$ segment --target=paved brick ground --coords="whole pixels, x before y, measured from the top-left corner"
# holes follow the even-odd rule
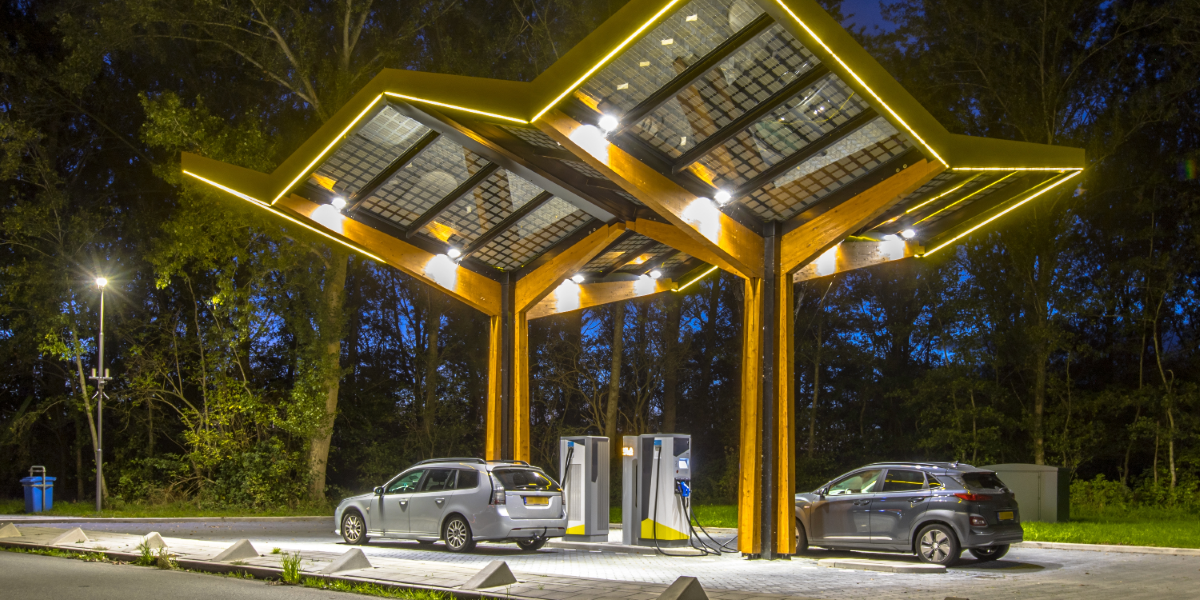
[[[904,575],[817,567],[816,560],[838,556],[854,556],[904,561],[916,559],[883,555],[814,551],[811,557],[786,561],[746,561],[736,555],[698,558],[678,558],[551,549],[525,554],[510,545],[480,545],[477,552],[467,555],[451,554],[439,545],[421,546],[415,543],[373,541],[362,549],[370,556],[406,559],[435,564],[480,567],[497,558],[506,560],[514,571],[530,573],[665,584],[684,574],[698,577],[706,588],[741,593],[720,595],[733,600],[752,600],[757,593],[834,599],[849,598],[896,599],[961,597],[973,600],[1054,598],[1095,600],[1099,598],[1141,599],[1200,598],[1200,557],[1190,557],[1015,548],[1004,560],[979,566],[968,559],[945,574]],[[217,540],[252,539],[257,547],[342,553],[346,549],[332,533],[332,526],[273,524],[218,525],[165,524],[160,527],[112,524],[103,529],[132,533],[158,530],[165,536]],[[84,528],[100,530],[99,524],[89,523]]]

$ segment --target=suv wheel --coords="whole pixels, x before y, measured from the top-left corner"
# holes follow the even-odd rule
[[[918,535],[916,547],[918,557],[924,562],[946,566],[951,566],[957,562],[961,554],[961,548],[954,533],[949,527],[939,524],[933,524],[923,528]]]
[[[974,548],[968,550],[977,560],[982,562],[998,560],[1006,555],[1010,547],[1009,545],[1000,545],[984,548]]]
[[[796,553],[798,555],[807,553],[809,546],[806,531],[799,519],[796,519]]]
[[[546,544],[547,540],[546,538],[528,538],[526,539],[518,539],[516,543],[523,551],[535,551],[540,549]]]
[[[353,545],[365,544],[369,541],[366,535],[366,528],[364,520],[358,512],[352,510],[347,512],[342,516],[341,530],[345,543]]]
[[[463,517],[456,515],[446,522],[444,529],[444,537],[447,548],[453,552],[465,552],[474,548],[475,542],[473,539],[470,527]]]

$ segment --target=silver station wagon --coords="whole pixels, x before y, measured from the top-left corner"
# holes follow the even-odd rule
[[[550,538],[564,536],[567,521],[561,487],[541,470],[522,461],[486,461],[475,458],[445,458],[419,462],[370,493],[343,499],[335,513],[335,531],[349,544],[366,544],[370,537],[411,539],[427,545],[444,539],[447,549],[456,552],[470,551],[479,540],[516,542],[524,550],[538,550]]]
[[[996,560],[1005,555],[1011,544],[1023,541],[1023,531],[1016,499],[995,473],[959,463],[876,463],[845,474],[813,492],[797,494],[795,498],[797,521],[797,553],[803,553],[810,545],[834,549],[871,550],[915,553],[922,561],[949,566],[958,561],[964,548],[980,561]]]

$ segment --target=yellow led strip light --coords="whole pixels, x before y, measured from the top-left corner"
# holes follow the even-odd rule
[[[678,293],[681,292],[719,268],[717,266],[713,266],[713,267],[684,285],[673,291]]]
[[[913,224],[916,225],[922,223],[945,211],[954,206],[978,195],[998,184],[1017,174],[1015,171],[975,191],[952,203],[947,205]]]
[[[980,174],[971,177],[956,187],[916,206],[905,211],[905,214],[909,214],[916,211],[925,206],[955,192],[964,187],[972,181],[981,176]]]
[[[918,256],[923,258],[930,256],[935,253],[1013,210],[1030,201],[1052,190],[1073,178],[1081,174],[1081,171],[1074,171],[1053,184],[1039,191],[1032,194],[1024,199],[1001,212],[993,216],[926,253]]]
[[[323,236],[383,264],[388,264],[385,260],[356,245],[350,243],[288,215],[257,199],[186,170],[182,170],[185,174],[235,196],[263,209]]]
[[[612,59],[623,49],[640,35],[646,29],[682,0],[671,0],[668,4],[641,26],[620,44],[611,51],[601,60],[555,98],[529,121],[536,121],[565,97],[573,91],[594,73]]]
[[[870,94],[923,146],[941,163],[949,168],[949,163],[944,159],[909,125],[864,81],[835,53],[781,0],[776,0],[777,4],[786,12],[830,55]]]
[[[339,143],[342,139],[375,105],[382,97],[382,93],[373,99],[364,110],[357,115],[332,141],[303,169],[299,173],[290,183],[285,186],[271,202],[272,205],[287,193],[298,181],[309,173],[315,166],[333,147]]]
[[[445,103],[401,94],[392,92],[385,92],[385,95],[409,101],[423,103],[432,105],[500,119],[522,124],[528,124],[528,121],[516,118],[498,114]]]
[[[1061,172],[1070,171],[1082,171],[1084,167],[953,167],[951,171],[1057,171]]]

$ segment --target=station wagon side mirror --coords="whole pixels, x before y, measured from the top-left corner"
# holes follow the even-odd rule
[[[825,488],[819,488],[816,493],[819,497],[824,498],[827,494],[829,489]]]
[[[376,486],[373,491],[377,495],[382,495],[383,491],[383,487],[381,486]]]

